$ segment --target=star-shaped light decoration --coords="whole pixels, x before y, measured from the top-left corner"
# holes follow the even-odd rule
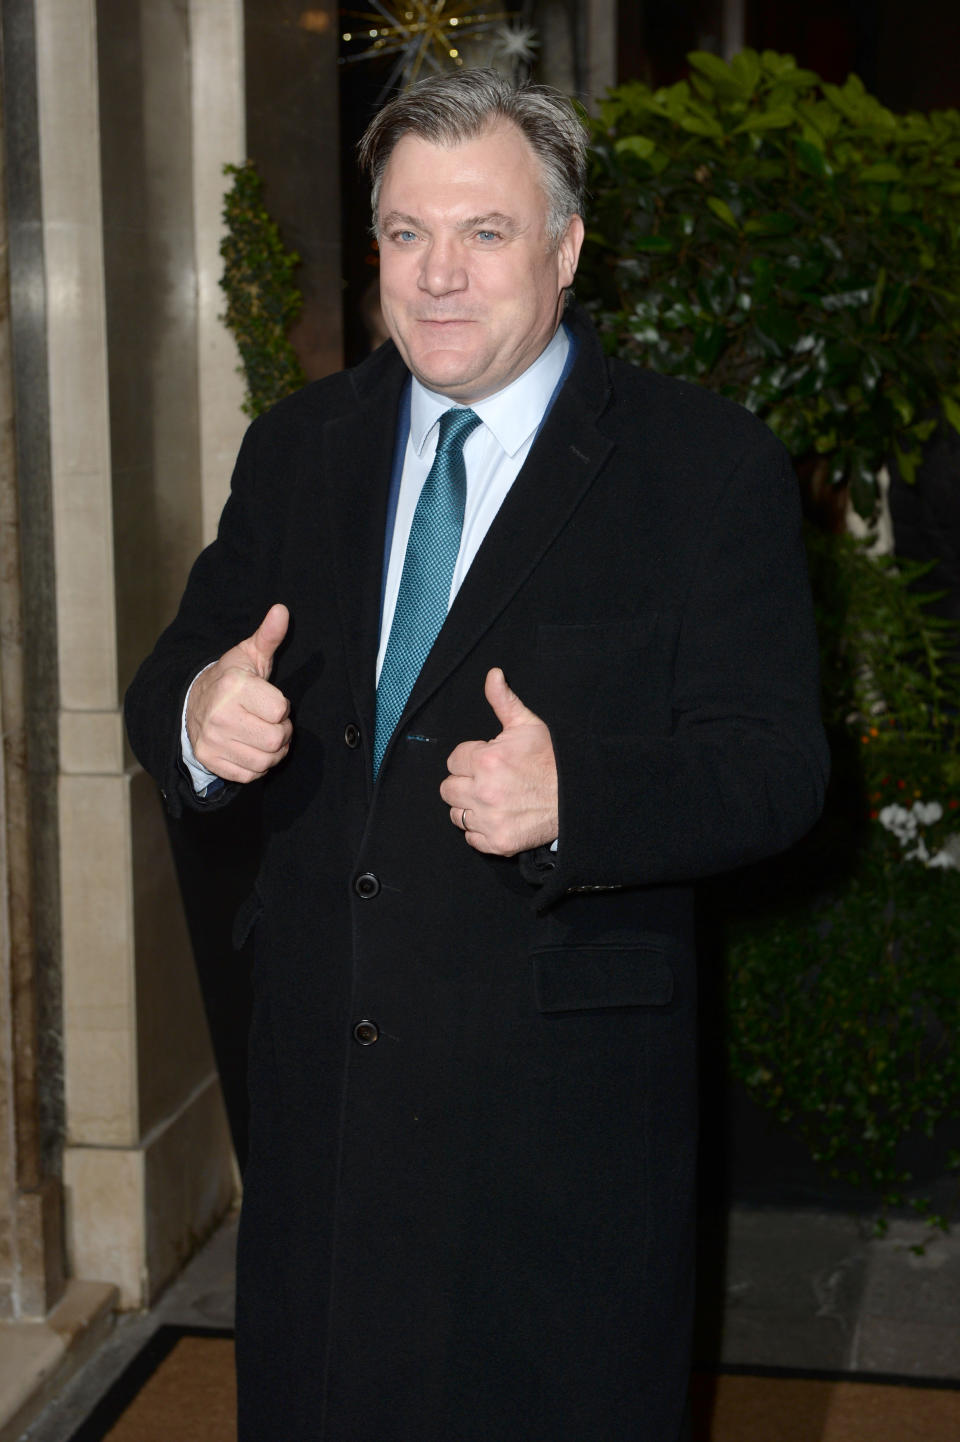
[[[465,39],[491,30],[496,26],[514,18],[514,11],[478,11],[475,0],[371,0],[374,11],[340,11],[344,27],[341,39],[351,49],[340,57],[340,63],[350,63],[397,55],[397,60],[381,93],[381,99],[399,82],[405,88],[420,77],[422,71],[439,71],[464,64],[460,46]]]
[[[497,27],[494,37],[494,49],[506,59],[520,65],[528,65],[535,59],[535,51],[539,44],[535,28],[524,24],[511,25],[503,24]]]

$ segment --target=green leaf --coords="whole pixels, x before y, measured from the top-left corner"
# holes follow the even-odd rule
[[[869,318],[871,326],[875,323],[886,285],[887,272],[885,267],[879,267],[874,285]]]
[[[634,238],[631,243],[633,249],[641,252],[659,254],[668,254],[674,249],[673,243],[668,237],[660,235],[647,235]]]
[[[688,112],[678,117],[677,122],[681,128],[690,133],[713,138],[723,138],[724,130],[720,122],[708,116]]]
[[[768,304],[755,312],[755,322],[758,335],[777,356],[793,348],[799,336],[799,329],[796,317],[790,311],[774,304]]]
[[[758,303],[766,302],[773,289],[773,271],[770,259],[764,255],[760,255],[753,258],[751,262],[751,270],[755,283],[755,296]]]
[[[759,57],[754,49],[746,48],[734,54],[730,63],[733,74],[738,84],[746,95],[752,95],[760,79],[761,73],[761,66]]]
[[[743,88],[730,66],[719,57],[709,52],[694,51],[687,54],[687,59],[691,67],[702,74],[719,88],[729,92],[740,93]]]
[[[734,133],[754,133],[766,130],[787,128],[796,122],[796,113],[791,109],[784,107],[776,107],[768,110],[752,112],[736,127]]]
[[[784,211],[747,219],[744,223],[743,229],[747,234],[761,236],[787,235],[796,229],[797,222],[795,217]]]
[[[644,135],[630,135],[618,139],[615,143],[614,148],[617,153],[633,155],[643,159],[648,159],[654,152],[656,148],[654,141]]]
[[[943,394],[940,399],[944,415],[949,424],[953,427],[955,431],[960,432],[960,402],[948,394]]]
[[[888,397],[895,409],[901,424],[905,427],[909,426],[913,418],[914,412],[914,406],[908,397],[898,385],[891,385],[888,390]]]
[[[822,149],[810,139],[804,138],[799,138],[794,141],[794,149],[798,162],[807,173],[817,177],[823,177],[831,173]]]
[[[805,87],[817,84],[819,79],[815,72],[798,68],[794,56],[787,54],[781,54],[772,50],[765,50],[760,57],[763,69],[769,74],[775,77],[779,83],[789,83],[799,86]]]
[[[894,450],[899,469],[905,481],[910,485],[915,484],[917,470],[920,459],[920,451],[904,451],[895,441]]]
[[[699,328],[694,337],[694,354],[697,360],[707,372],[712,369],[726,345],[726,330],[722,324],[713,324]]]
[[[867,181],[880,182],[900,181],[903,177],[900,167],[890,162],[878,162],[864,168],[860,173],[860,178]]]
[[[707,197],[707,206],[723,223],[735,230],[740,229],[737,220],[728,203],[715,196]]]

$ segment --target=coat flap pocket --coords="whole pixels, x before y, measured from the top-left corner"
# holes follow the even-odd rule
[[[235,915],[232,931],[232,944],[234,949],[238,951],[244,946],[264,910],[264,904],[258,889],[254,888],[239,907]]]
[[[544,950],[533,954],[536,1003],[540,1012],[549,1013],[593,1009],[667,1005],[673,996],[674,972],[664,948],[653,944],[610,945]]]

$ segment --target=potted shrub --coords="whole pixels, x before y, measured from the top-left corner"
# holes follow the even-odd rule
[[[305,376],[287,334],[302,309],[303,298],[294,278],[301,257],[287,248],[263,201],[263,181],[251,160],[240,166],[224,165],[224,173],[233,179],[224,199],[223,217],[227,231],[219,249],[225,265],[220,283],[228,304],[223,320],[234,336],[242,362],[238,370],[244,377],[247,390],[242,410],[252,418],[305,383]]]

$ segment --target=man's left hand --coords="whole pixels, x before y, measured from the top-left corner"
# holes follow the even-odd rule
[[[440,787],[440,795],[450,808],[451,822],[464,831],[467,844],[484,853],[509,856],[552,842],[559,836],[557,766],[548,727],[509,687],[501,668],[492,668],[485,677],[484,694],[503,729],[493,740],[461,742],[447,758],[449,774]]]

